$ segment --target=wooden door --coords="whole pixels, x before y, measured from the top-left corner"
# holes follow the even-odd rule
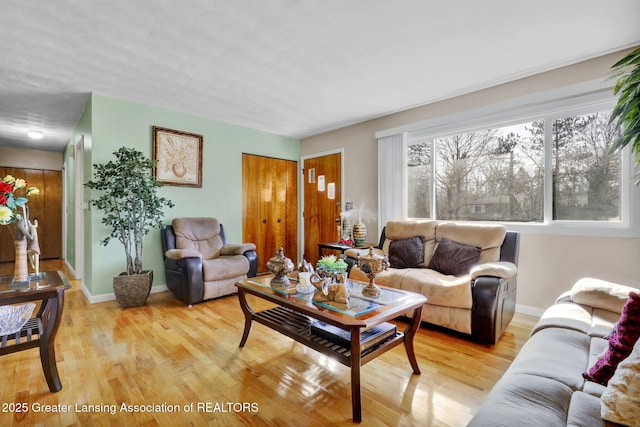
[[[318,249],[318,243],[337,242],[340,237],[338,231],[340,225],[341,199],[341,154],[337,153],[324,156],[306,159],[304,163],[304,258],[315,265],[320,256]]]
[[[282,246],[286,256],[297,262],[297,162],[247,154],[243,154],[243,241],[255,243],[258,256],[258,272],[267,272],[266,263]]]
[[[30,196],[28,204],[30,221],[38,220],[38,231],[39,244],[41,252],[40,259],[61,259],[62,247],[62,171],[56,171],[0,167],[0,179],[9,174],[15,177],[25,179],[29,186],[35,186],[40,190],[40,194]],[[15,258],[15,252],[13,244],[13,237],[7,226],[0,226],[0,262],[13,262]]]

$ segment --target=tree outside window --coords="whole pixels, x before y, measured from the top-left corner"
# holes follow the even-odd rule
[[[553,220],[620,221],[620,196],[621,168],[620,153],[608,154],[618,131],[608,123],[610,112],[598,112],[591,114],[564,117],[551,120],[538,120],[497,128],[462,133],[433,139],[409,134],[408,159],[408,217],[459,220],[541,222],[544,218],[544,152],[545,142],[552,145],[553,161],[552,180]],[[432,167],[435,178],[436,215],[430,215]],[[545,141],[545,126],[552,126],[550,141]],[[435,144],[436,159],[431,158],[431,144]]]

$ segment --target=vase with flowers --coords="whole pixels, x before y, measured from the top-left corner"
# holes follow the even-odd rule
[[[14,240],[14,247],[16,252],[13,284],[20,284],[27,283],[29,279],[27,256],[28,252],[36,257],[40,254],[37,237],[37,219],[33,224],[29,219],[27,204],[29,196],[39,194],[39,189],[33,186],[29,187],[27,181],[21,178],[16,178],[7,174],[0,182],[0,225],[7,226]]]

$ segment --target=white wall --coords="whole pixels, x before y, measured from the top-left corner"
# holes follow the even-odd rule
[[[63,153],[57,152],[35,150],[14,148],[10,147],[0,147],[0,166],[28,169],[57,170],[62,170],[63,162]]]
[[[377,146],[375,132],[429,119],[462,112],[532,94],[608,77],[611,66],[628,51],[605,56],[469,94],[434,103],[307,138],[301,140],[301,156],[307,156],[333,149],[344,148],[345,164],[345,188],[344,201],[352,201],[377,211],[378,204],[377,189]],[[569,289],[576,279],[586,276],[592,276],[624,283],[636,287],[640,287],[640,239],[620,237],[596,237],[543,234],[524,232],[521,241],[518,283],[518,310],[525,312],[538,312],[552,303],[561,292]],[[376,240],[379,233],[377,222],[373,221],[366,224],[370,233],[375,233],[376,239],[370,234],[368,240]]]

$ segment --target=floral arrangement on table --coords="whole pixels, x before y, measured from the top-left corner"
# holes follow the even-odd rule
[[[16,254],[15,261],[14,282],[19,283],[25,282],[28,278],[27,255],[31,258],[31,262],[35,269],[35,275],[39,274],[39,261],[40,249],[38,243],[37,230],[38,224],[36,219],[33,224],[29,219],[27,206],[29,196],[41,193],[37,187],[28,187],[27,181],[21,178],[16,178],[7,174],[0,182],[0,225],[16,225],[12,227],[8,227],[13,237]]]
[[[317,269],[324,271],[326,273],[344,273],[348,269],[348,265],[343,259],[339,258],[334,255],[330,255],[324,256],[317,262]]]
[[[26,205],[28,201],[27,196],[38,194],[40,193],[39,189],[35,187],[27,187],[27,181],[21,178],[15,178],[10,175],[6,175],[0,182],[0,225],[8,225],[20,220],[24,222],[28,220],[26,209]],[[20,215],[19,207],[23,211]],[[20,196],[19,193],[24,193],[24,196]]]

